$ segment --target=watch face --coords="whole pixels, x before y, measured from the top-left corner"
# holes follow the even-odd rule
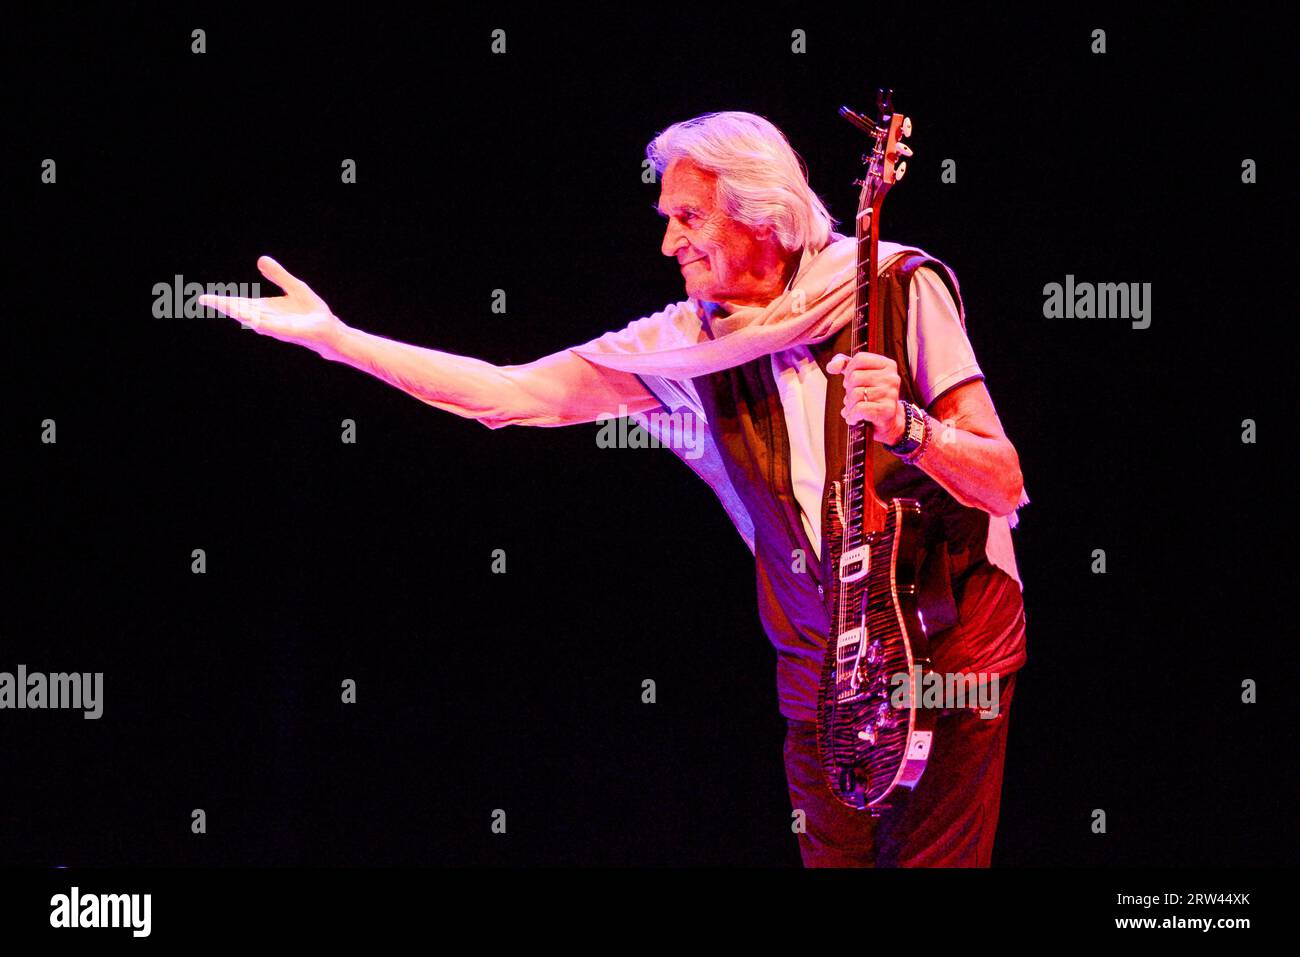
[[[925,431],[925,422],[923,410],[918,409],[915,417],[912,423],[911,434],[915,441],[920,442],[924,435]]]
[[[906,456],[917,450],[924,440],[925,432],[925,411],[910,403],[906,403],[907,414],[905,431],[903,436],[895,446],[891,447],[895,454]]]
[[[889,451],[897,455],[906,455],[915,449],[924,433],[924,423],[922,410],[910,403],[905,401],[905,430],[896,443],[887,447]]]

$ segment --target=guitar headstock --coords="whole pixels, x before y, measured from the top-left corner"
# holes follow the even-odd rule
[[[877,92],[877,120],[872,120],[846,107],[840,107],[840,115],[872,138],[871,150],[862,157],[867,169],[864,178],[855,182],[863,187],[859,207],[877,209],[890,189],[906,175],[907,159],[913,155],[913,150],[902,141],[913,133],[911,118],[893,111],[891,90],[882,89]]]

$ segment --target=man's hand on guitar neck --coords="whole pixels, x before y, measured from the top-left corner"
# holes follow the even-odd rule
[[[845,402],[841,414],[849,425],[868,421],[873,427],[873,438],[885,445],[895,445],[902,436],[905,425],[905,412],[899,397],[900,378],[894,360],[868,352],[860,352],[850,357],[840,352],[827,363],[827,373],[844,375]]]
[[[1000,516],[1011,513],[1019,503],[1024,486],[1017,451],[1005,435],[983,380],[975,379],[959,384],[935,398],[926,412],[932,417],[929,446],[916,464],[963,504]],[[827,363],[827,372],[845,375],[845,407],[841,414],[849,424],[870,420],[874,428],[874,440],[893,446],[902,437],[906,418],[899,396],[900,381],[894,361],[871,353],[859,353],[850,358],[840,353]]]

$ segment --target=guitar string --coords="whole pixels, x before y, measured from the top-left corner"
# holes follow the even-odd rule
[[[863,292],[870,280],[869,275],[864,279],[862,266],[863,218],[876,176],[876,159],[881,137],[875,135],[871,157],[863,184],[862,197],[855,220],[855,235],[857,250],[858,274],[855,278],[854,297],[854,313],[850,334],[850,355],[856,355],[859,347],[859,327],[868,318]],[[842,531],[841,556],[847,553],[856,517],[854,490],[858,487],[857,451],[863,429],[858,425],[848,425],[847,455],[843,486],[847,505]],[[848,629],[848,602],[856,591],[855,583],[839,582],[840,569],[836,568],[836,574],[840,600],[837,609],[834,659],[835,663],[835,677],[831,706],[833,716],[840,694],[843,664],[838,640]],[[856,675],[866,634],[864,609],[859,634],[859,642],[852,659],[853,665],[852,675]],[[864,236],[868,244],[868,272],[870,267],[870,224]]]

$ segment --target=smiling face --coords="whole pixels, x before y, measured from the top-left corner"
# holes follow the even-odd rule
[[[738,305],[765,305],[783,291],[798,255],[785,252],[767,228],[755,229],[727,216],[716,201],[717,174],[702,169],[688,159],[674,159],[663,172],[658,210],[668,223],[660,251],[678,261],[689,298]]]

